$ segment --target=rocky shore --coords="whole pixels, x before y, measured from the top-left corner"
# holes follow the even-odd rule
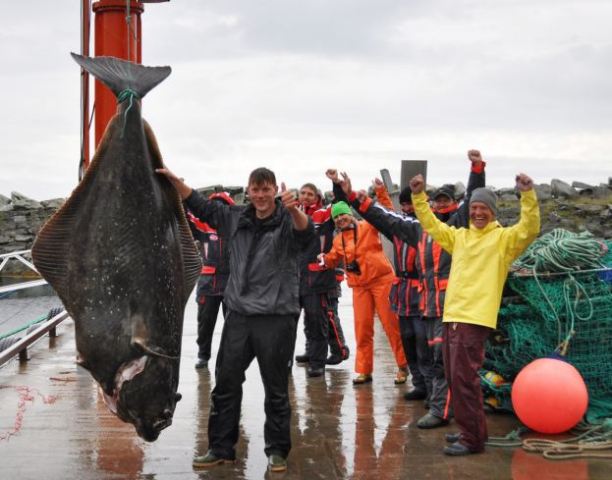
[[[536,185],[541,210],[542,224],[542,234],[557,228],[563,228],[573,232],[590,231],[594,236],[608,240],[612,239],[612,177],[608,182],[597,185],[590,185],[580,182],[567,183],[556,179],[549,184]],[[42,225],[62,204],[65,199],[56,199],[37,201],[26,197],[14,191],[10,199],[0,194],[0,254],[30,249],[37,233]],[[514,223],[518,220],[519,210],[519,202],[517,192],[512,188],[498,188],[490,187],[499,197],[499,220],[504,226]],[[221,184],[197,189],[206,195],[214,191],[227,190],[239,204],[244,200],[244,190],[240,187],[223,187]],[[19,262],[11,262],[15,264],[6,266],[2,273],[21,268]],[[459,196],[466,188],[461,184],[457,184],[456,190]]]

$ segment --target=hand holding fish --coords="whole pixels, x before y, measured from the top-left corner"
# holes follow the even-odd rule
[[[167,167],[161,168],[155,169],[156,173],[164,175],[170,182],[175,188],[178,192],[182,200],[184,200],[190,196],[193,189],[184,183],[183,179],[178,177],[171,171]]]

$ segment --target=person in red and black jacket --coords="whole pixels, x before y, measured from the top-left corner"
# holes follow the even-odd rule
[[[405,393],[405,399],[410,400],[418,400],[428,398],[428,385],[431,386],[431,354],[427,341],[426,324],[422,321],[420,309],[420,285],[419,276],[416,265],[417,251],[416,246],[411,245],[395,234],[387,224],[381,222],[376,224],[377,229],[393,243],[395,279],[390,294],[391,308],[399,315],[400,334],[411,377],[413,389]],[[396,214],[407,221],[417,221],[412,204],[410,186],[400,191],[399,200],[401,211]],[[378,203],[390,211],[393,211],[393,203],[381,179],[374,179],[374,190]],[[424,378],[427,374],[429,381]]]
[[[332,246],[335,226],[331,216],[331,207],[323,208],[321,195],[314,184],[306,183],[300,188],[298,199],[302,210],[312,219],[315,229],[315,238],[300,255],[300,303],[304,313],[304,329],[306,340],[306,353],[296,356],[296,362],[308,363],[307,371],[308,377],[318,377],[324,374],[326,364],[337,364],[350,357],[337,313],[338,295],[338,284],[336,272],[320,265],[317,256],[321,253],[327,253]],[[334,189],[337,195],[345,195],[337,185]],[[333,172],[327,171],[328,178],[334,180]],[[328,346],[331,354],[327,358]]]
[[[362,204],[354,193],[351,199],[354,207],[358,208],[364,219],[380,230],[385,229],[411,246],[416,247],[416,264],[420,282],[420,308],[425,324],[432,362],[429,367],[421,371],[427,383],[429,412],[416,422],[418,428],[434,428],[448,424],[449,420],[452,415],[451,405],[442,356],[443,348],[443,331],[442,320],[445,292],[450,270],[451,256],[446,252],[424,231],[416,220],[403,218],[366,198]],[[469,197],[474,190],[485,185],[485,164],[478,150],[470,150],[467,157],[471,162],[471,169],[465,200],[460,206],[456,201],[454,185],[445,185],[433,193],[433,211],[438,218],[450,225],[460,227],[469,225]]]
[[[211,357],[211,345],[220,305],[225,317],[225,306],[223,302],[223,295],[229,275],[229,238],[227,232],[219,232],[206,223],[195,217],[191,212],[187,210],[187,216],[194,239],[198,241],[200,254],[202,261],[202,267],[200,277],[197,285],[196,298],[198,305],[198,328],[197,332],[198,358],[195,365],[197,369],[206,368]],[[234,201],[227,192],[215,192],[208,196],[210,200],[218,201],[227,205],[235,205]]]

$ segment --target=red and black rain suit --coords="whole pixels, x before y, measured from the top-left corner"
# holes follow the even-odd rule
[[[304,208],[305,213],[309,215],[313,222],[315,229],[315,237],[302,254],[300,258],[300,304],[304,311],[304,328],[306,339],[306,353],[309,358],[309,369],[320,369],[325,367],[329,344],[330,355],[342,358],[348,358],[349,352],[337,314],[338,294],[338,281],[336,271],[327,269],[324,265],[320,265],[317,256],[321,253],[327,253],[332,248],[335,226],[331,216],[331,207],[315,209],[311,208]]]
[[[195,217],[191,212],[187,210],[187,215],[193,236],[199,243],[199,250],[202,261],[201,273],[197,284],[196,299],[198,306],[198,327],[197,332],[198,358],[208,361],[211,357],[211,344],[220,306],[222,306],[225,317],[225,307],[223,303],[223,295],[229,275],[229,239],[227,233],[223,234],[219,232],[206,223]],[[210,195],[209,199],[225,202],[228,206],[236,204],[226,192],[217,192]]]
[[[391,308],[399,315],[400,333],[404,350],[412,378],[413,388],[427,396],[427,385],[431,385],[431,353],[427,342],[426,325],[421,318],[420,303],[420,281],[416,265],[417,253],[416,247],[402,240],[399,236],[395,235],[387,223],[382,221],[375,224],[379,231],[393,243],[393,258],[395,277],[390,295]],[[392,212],[393,205],[385,186],[375,188],[376,197],[380,205]],[[401,212],[395,214],[407,221],[416,221],[414,214],[408,214]],[[424,380],[427,375],[429,381]]]

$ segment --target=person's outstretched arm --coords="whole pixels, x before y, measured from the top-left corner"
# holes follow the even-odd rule
[[[508,265],[518,258],[529,245],[538,235],[540,231],[540,212],[536,195],[532,179],[525,174],[519,173],[516,177],[516,184],[517,188],[521,193],[521,208],[520,219],[518,223],[505,229],[504,233],[507,240],[506,255],[506,260]]]
[[[423,176],[419,174],[411,179],[410,186],[412,193],[413,206],[414,206],[416,215],[423,229],[451,255],[454,247],[455,233],[456,229],[438,220],[431,210],[427,201],[427,197],[425,191],[425,184]]]
[[[465,196],[458,210],[448,219],[447,224],[458,227],[469,227],[469,202],[473,191],[477,188],[484,187],[486,182],[485,169],[486,163],[483,159],[479,150],[468,150],[468,158],[471,163],[470,173]]]

